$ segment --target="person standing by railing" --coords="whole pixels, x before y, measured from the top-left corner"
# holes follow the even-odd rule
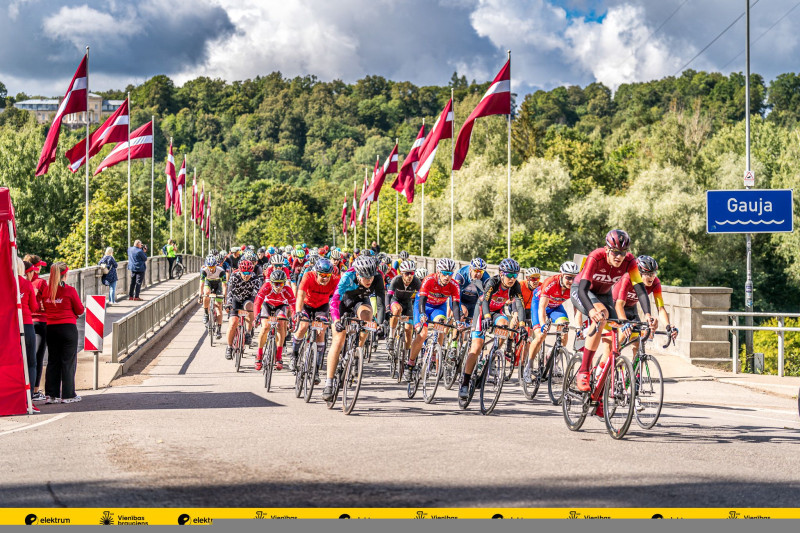
[[[162,250],[167,258],[168,264],[168,275],[169,279],[173,279],[173,267],[176,259],[177,253],[177,247],[173,239],[169,239],[167,243]]]
[[[103,270],[103,275],[100,282],[109,287],[109,299],[106,305],[112,305],[116,304],[116,287],[118,279],[117,268],[118,265],[113,256],[113,248],[107,246],[104,257],[100,260],[99,264]]]
[[[131,274],[131,279],[129,291],[129,297],[130,301],[142,301],[139,296],[146,269],[147,256],[146,252],[141,241],[137,239],[132,247],[128,248],[128,263],[127,267]]]
[[[44,368],[44,358],[47,351],[47,336],[46,332],[47,326],[46,314],[44,310],[43,301],[48,291],[48,284],[43,278],[39,277],[40,268],[47,266],[38,255],[30,254],[26,254],[24,260],[32,264],[30,271],[26,273],[35,291],[35,297],[38,303],[39,311],[32,314],[34,330],[36,338],[36,374],[30,377],[33,392],[32,401],[45,401],[45,395],[39,390]]]
[[[75,394],[75,374],[77,367],[78,338],[77,317],[84,313],[85,309],[76,290],[65,283],[68,268],[65,262],[56,262],[51,266],[48,292],[44,301],[44,306],[47,317],[47,341],[49,355],[45,378],[46,403],[71,403],[80,401],[81,397]]]

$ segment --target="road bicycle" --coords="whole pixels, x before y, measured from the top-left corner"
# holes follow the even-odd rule
[[[241,310],[237,310],[238,322],[233,341],[232,352],[236,372],[240,371],[241,362],[246,345],[245,341],[246,329],[246,319],[249,315],[248,311],[239,309]]]
[[[215,335],[221,335],[221,318],[218,324],[217,319],[220,315],[216,305],[217,302],[222,303],[222,297],[210,295],[208,297],[211,299],[209,313],[209,319],[206,325],[208,339],[211,347],[214,347],[215,339]],[[202,304],[202,297],[200,300]]]
[[[265,327],[269,327],[262,361],[262,371],[264,375],[264,385],[268,392],[270,392],[274,365],[276,360],[277,348],[276,343],[278,322],[282,321],[289,322],[289,318],[274,316],[261,317],[265,322]]]
[[[445,352],[443,368],[443,383],[446,389],[450,390],[456,381],[459,375],[464,373],[462,366],[468,352],[471,340],[470,333],[470,320],[465,321],[465,328],[461,331],[453,331],[446,342],[448,348]]]
[[[413,325],[408,316],[401,316],[395,329],[393,337],[394,343],[394,349],[388,353],[388,357],[390,365],[390,379],[396,379],[397,383],[401,383],[406,362],[408,358],[408,352],[409,348],[406,345],[406,326]]]
[[[650,429],[658,422],[663,405],[664,382],[660,364],[654,356],[646,353],[646,342],[649,328],[635,325],[631,327],[631,334],[627,341],[620,346],[620,352],[629,345],[638,342],[638,346],[632,363],[636,394],[634,411],[637,424],[644,429]],[[661,348],[665,349],[675,342],[670,331],[654,331],[651,335],[667,335],[667,343]]]
[[[548,352],[545,341],[541,346],[532,363],[529,359],[519,365],[523,368],[521,380],[524,395],[530,400],[534,399],[542,383],[547,382],[550,401],[555,405],[560,404],[563,396],[563,380],[564,372],[572,356],[562,344],[562,338],[568,329],[579,329],[569,327],[568,324],[558,324],[554,332],[548,332],[546,336],[555,336],[555,341]],[[526,367],[530,367],[531,382],[527,383],[524,377]],[[546,325],[551,326],[551,320],[547,319]]]
[[[422,376],[423,394],[424,402],[430,404],[433,400],[438,386],[443,374],[443,359],[442,355],[443,349],[439,342],[440,335],[446,338],[454,331],[458,332],[458,327],[442,322],[432,322],[428,324],[428,334],[421,351],[417,359],[422,358],[423,362],[420,372]],[[411,376],[418,378],[409,383],[410,388],[413,382],[418,384],[419,380],[419,376]],[[455,352],[455,348],[449,348],[448,350]]]
[[[635,391],[632,364],[628,358],[620,354],[618,335],[618,329],[626,325],[647,327],[647,323],[608,318],[606,322],[611,329],[610,335],[612,344],[608,360],[591,369],[590,376],[590,391],[582,392],[577,389],[577,375],[582,363],[582,353],[576,353],[569,362],[564,377],[562,409],[567,427],[573,431],[579,431],[588,416],[594,415],[602,402],[604,420],[608,432],[611,437],[618,440],[623,438],[629,428],[633,418]],[[597,325],[586,337],[594,335]]]
[[[331,400],[326,401],[328,408],[332,410],[338,397],[339,390],[342,389],[342,406],[344,414],[349,415],[354,409],[359,393],[363,375],[363,367],[365,359],[364,350],[359,344],[362,332],[372,332],[377,331],[377,325],[373,322],[367,322],[351,317],[344,317],[340,320],[344,322],[347,333],[338,364],[333,379],[333,395]]]
[[[323,364],[324,358],[327,348],[327,336],[325,336],[326,342],[322,354],[319,353],[316,343],[316,338],[320,332],[325,332],[329,325],[328,321],[323,319],[311,320],[300,317],[299,321],[310,322],[310,325],[305,334],[300,349],[300,357],[297,368],[295,378],[295,393],[298,398],[303,397],[306,404],[310,401],[319,371]]]
[[[494,336],[489,352],[482,350],[470,379],[468,396],[466,400],[459,398],[459,406],[463,409],[467,408],[478,386],[480,386],[480,410],[482,414],[487,415],[493,411],[499,399],[505,379],[505,369],[507,360],[512,357],[514,352],[513,339],[520,333],[518,329],[510,328],[498,325],[493,325],[490,330]]]
[[[176,255],[175,261],[172,268],[172,275],[174,279],[180,279],[185,272],[185,268],[182,262],[182,255]]]

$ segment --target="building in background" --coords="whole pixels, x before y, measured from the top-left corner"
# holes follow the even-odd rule
[[[15,107],[32,113],[39,124],[51,124],[62,99],[30,99],[14,103]],[[94,93],[89,93],[89,109],[88,113],[89,123],[100,123],[109,116],[122,104],[124,100],[106,100],[101,96]],[[73,129],[87,125],[87,112],[82,112],[65,116],[62,123]]]

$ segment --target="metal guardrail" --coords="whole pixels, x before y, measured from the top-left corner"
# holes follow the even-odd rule
[[[118,363],[120,356],[128,354],[143,341],[147,339],[148,334],[153,333],[162,327],[173,316],[197,296],[197,276],[192,276],[182,284],[159,296],[150,302],[116,322],[112,326],[112,363]]]
[[[785,332],[800,332],[800,328],[794,327],[784,327],[784,318],[800,318],[800,313],[782,313],[746,312],[703,311],[702,315],[723,316],[727,316],[730,320],[730,325],[702,325],[702,329],[722,329],[729,330],[736,339],[736,331],[772,331],[778,333],[778,377],[784,377],[785,357]],[[778,327],[758,326],[739,326],[738,321],[739,317],[761,317],[776,318],[778,323]],[[738,362],[738,342],[731,342],[731,351],[733,370],[734,375],[739,373]]]

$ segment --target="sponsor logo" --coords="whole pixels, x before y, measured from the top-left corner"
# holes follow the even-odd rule
[[[612,277],[606,274],[602,273],[595,273],[592,278],[595,281],[612,284],[616,283],[623,276],[617,276],[612,278]]]
[[[351,519],[350,515],[345,513],[339,516],[339,519]]]
[[[582,513],[580,513],[576,511],[570,511],[568,518],[569,519],[579,519],[581,514]]]
[[[664,518],[662,514],[657,514],[659,513],[652,515],[651,519],[662,519]]]
[[[114,525],[114,515],[113,513],[109,511],[105,511],[100,518],[99,525]]]
[[[423,511],[417,511],[415,518],[416,519],[424,519],[427,517],[427,513],[426,513]]]
[[[188,523],[191,517],[187,514],[182,514],[177,518],[178,525],[184,525]]]
[[[582,515],[582,513],[575,511],[570,511],[568,518],[571,519],[611,519],[611,516],[599,515]]]
[[[25,524],[27,525],[31,525],[35,523],[38,517],[34,514],[28,514],[25,518]]]
[[[39,517],[32,513],[26,516],[25,520],[25,524],[28,525],[38,524],[43,525],[50,525],[69,524],[71,523],[69,518],[45,517]]]
[[[143,516],[137,515],[118,515],[117,520],[117,525],[150,525]]]
[[[502,519],[504,518],[502,514],[496,513],[498,514],[493,515],[492,518],[493,519]]]
[[[728,519],[737,519],[741,517],[741,514],[735,511],[730,511],[728,517]]]

